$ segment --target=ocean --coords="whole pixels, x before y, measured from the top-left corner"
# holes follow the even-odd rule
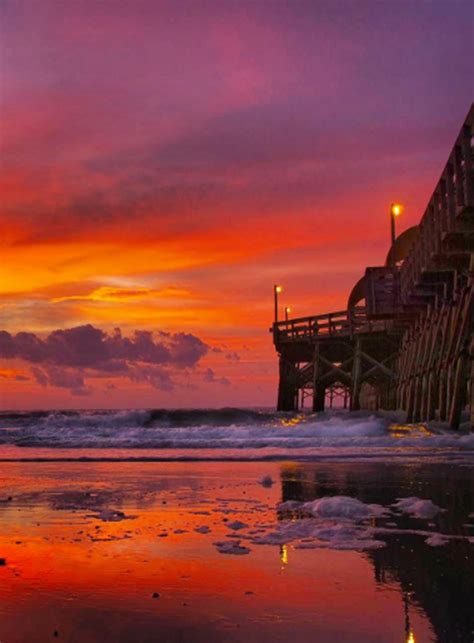
[[[419,425],[406,425],[389,418],[364,412],[352,413],[337,411],[316,415],[308,413],[277,413],[269,410],[225,408],[221,409],[154,410],[34,411],[0,413],[0,459],[68,458],[179,460],[215,460],[328,459],[383,459],[426,458],[459,459],[474,456],[474,434],[453,432]]]
[[[5,643],[45,643],[52,640],[94,643],[272,643],[327,641],[385,643],[465,643],[474,640],[474,434],[456,433],[422,425],[405,425],[393,418],[368,413],[282,414],[263,409],[3,412],[0,416],[0,642]]]

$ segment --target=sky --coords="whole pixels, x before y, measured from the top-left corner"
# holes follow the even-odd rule
[[[290,306],[295,317],[345,309],[349,291],[368,265],[383,265],[389,244],[389,202],[402,201],[406,210],[397,223],[399,231],[419,222],[473,98],[474,4],[458,0],[231,1],[79,0],[0,0],[1,201],[0,206],[0,403],[1,409],[272,406],[276,399],[277,361],[268,329],[273,317],[273,284],[282,283],[281,306]]]

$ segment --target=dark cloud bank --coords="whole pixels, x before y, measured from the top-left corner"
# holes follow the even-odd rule
[[[32,373],[39,384],[67,388],[75,395],[86,395],[90,390],[83,379],[88,376],[124,376],[133,381],[146,382],[155,387],[164,390],[170,390],[175,386],[170,372],[194,368],[211,348],[195,335],[187,333],[173,333],[141,331],[135,331],[131,337],[123,336],[120,329],[115,329],[113,333],[108,333],[89,324],[72,328],[53,331],[43,339],[33,333],[23,332],[13,335],[6,331],[0,331],[0,359],[20,359],[30,363]]]

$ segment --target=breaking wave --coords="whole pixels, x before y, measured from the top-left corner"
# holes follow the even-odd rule
[[[379,449],[389,449],[395,452],[401,449],[441,449],[474,450],[474,434],[456,434],[448,432],[432,432],[421,426],[392,425],[387,419],[362,413],[351,414],[333,413],[315,416],[310,414],[284,414],[265,411],[225,408],[218,410],[195,409],[187,410],[68,411],[0,413],[0,445],[27,448],[74,449],[223,450],[250,450],[277,449],[280,454],[287,453],[294,457],[296,450],[320,450],[337,449],[341,454],[344,449],[357,450],[360,454]]]

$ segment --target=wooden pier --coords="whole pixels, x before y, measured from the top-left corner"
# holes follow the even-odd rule
[[[279,360],[278,411],[296,411],[308,396],[312,396],[313,411],[324,410],[328,391],[338,386],[349,389],[350,409],[399,409],[405,411],[409,422],[437,420],[449,423],[452,428],[459,428],[463,410],[467,410],[474,431],[474,105],[470,110],[420,223],[401,234],[390,249],[384,266],[369,267],[350,293],[347,310],[277,322],[271,329]]]

